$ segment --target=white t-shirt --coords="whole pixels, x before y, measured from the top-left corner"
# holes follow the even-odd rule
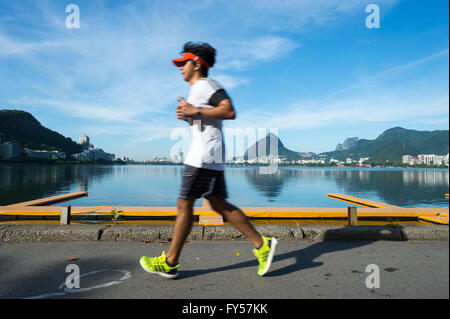
[[[217,170],[224,170],[223,166],[225,159],[225,148],[222,130],[222,120],[212,118],[208,117],[195,115],[193,118],[193,124],[190,131],[190,149],[185,159],[184,164],[196,167]],[[207,78],[203,78],[192,85],[187,102],[193,106],[205,108],[211,108],[216,106],[224,99],[229,98],[222,86],[217,81]]]

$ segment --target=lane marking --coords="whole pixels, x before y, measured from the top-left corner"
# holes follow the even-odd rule
[[[119,284],[128,279],[131,278],[131,274],[129,270],[113,269],[102,269],[83,274],[79,276],[75,277],[77,279],[102,272],[108,271],[115,272],[120,272],[124,274],[120,279],[102,284],[89,287],[85,288],[67,288],[65,280],[62,284],[61,283],[58,287],[59,290],[63,289],[64,292],[60,292],[50,293],[29,297],[23,299],[38,299],[51,297],[64,295],[70,293],[77,293],[89,291],[101,288],[104,288]]]

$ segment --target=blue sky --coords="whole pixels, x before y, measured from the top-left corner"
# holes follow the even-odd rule
[[[210,77],[220,81],[230,94],[237,112],[237,120],[223,122],[229,133],[239,128],[276,128],[284,146],[296,151],[326,152],[349,137],[374,139],[385,130],[397,126],[419,130],[449,129],[449,42],[448,1],[388,0],[379,1],[349,0],[277,0],[207,0],[190,3],[183,1],[60,1],[27,1],[1,0],[0,5],[0,109],[18,109],[30,112],[45,126],[77,141],[82,134],[90,136],[92,144],[109,152],[143,161],[157,155],[166,156],[177,141],[170,138],[175,129],[187,128],[187,124],[176,119],[175,110],[178,96],[188,97],[189,85],[182,80],[179,70],[170,61],[177,57],[186,41],[207,41],[218,50],[217,63],[210,71]],[[372,2],[380,7],[380,29],[367,29],[365,8]],[[66,6],[71,3],[78,5],[80,12],[80,29],[66,29]]]

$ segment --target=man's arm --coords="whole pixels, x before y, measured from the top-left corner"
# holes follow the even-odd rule
[[[236,113],[233,107],[232,103],[230,99],[224,99],[216,107],[210,108],[202,108],[201,112],[203,116],[224,120],[231,119],[236,119]],[[198,112],[199,108],[192,105],[186,102],[183,98],[179,97],[180,102],[177,107],[177,116],[195,116]]]
[[[236,113],[233,107],[232,103],[230,99],[223,99],[216,107],[210,108],[202,108],[201,113],[204,116],[213,118],[217,119],[228,120],[234,120],[236,117]]]

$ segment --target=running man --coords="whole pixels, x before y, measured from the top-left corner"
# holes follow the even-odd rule
[[[193,209],[196,199],[203,197],[208,199],[213,209],[232,225],[246,236],[254,246],[253,252],[259,261],[258,275],[263,276],[269,269],[274,255],[277,242],[276,238],[272,238],[261,236],[249,221],[246,215],[237,207],[226,201],[227,195],[224,174],[225,149],[222,134],[222,120],[232,120],[236,118],[236,114],[229,96],[218,82],[207,77],[209,68],[214,67],[216,50],[207,43],[195,43],[189,42],[184,45],[181,58],[174,59],[173,63],[179,68],[185,81],[191,85],[190,93],[187,101],[180,97],[176,112],[177,118],[189,122],[191,126],[191,146],[184,162],[184,167],[181,190],[177,203],[177,216],[175,222],[171,244],[167,254],[163,251],[161,256],[155,257],[141,257],[140,263],[144,270],[168,278],[174,278],[178,276],[179,260],[180,254],[186,239],[190,232],[194,221]]]

